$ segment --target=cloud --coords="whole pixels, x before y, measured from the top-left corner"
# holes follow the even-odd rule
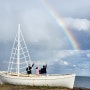
[[[79,51],[69,50],[66,49],[72,49],[72,47],[68,38],[63,31],[62,28],[58,27],[57,23],[53,20],[53,18],[46,9],[43,8],[43,4],[42,6],[37,0],[37,2],[33,1],[22,1],[20,0],[18,4],[18,1],[13,2],[11,1],[7,3],[3,2],[4,3],[0,3],[0,46],[0,51],[1,55],[0,58],[4,61],[0,64],[7,66],[7,62],[6,61],[10,54],[9,53],[11,49],[11,43],[9,43],[9,41],[14,40],[14,37],[17,31],[18,25],[19,22],[21,25],[21,29],[26,42],[29,42],[27,43],[26,43],[28,47],[32,61],[33,63],[35,60],[36,65],[41,65],[47,63],[49,68],[53,67],[52,71],[54,72],[53,68],[57,67],[56,69],[56,73],[58,73],[57,68],[60,69],[64,69],[68,72],[74,71],[75,69],[77,74],[78,72],[80,76],[82,72],[83,75],[90,75],[89,70],[90,63],[87,63],[90,61],[89,59],[90,55],[90,51],[82,50]],[[52,8],[57,7],[57,8],[53,10],[59,9],[57,10],[58,14],[60,13],[63,17],[63,19],[67,26],[72,30],[77,30],[76,34],[77,34],[78,41],[80,37],[82,42],[82,37],[83,37],[85,41],[90,42],[84,37],[79,35],[77,32],[80,32],[82,34],[80,31],[87,32],[89,32],[90,28],[90,20],[85,18],[83,18],[81,19],[85,13],[86,16],[89,11],[88,7],[90,7],[90,3],[86,3],[89,2],[90,2],[89,0],[87,1],[83,1],[83,3],[81,3],[82,1],[83,0],[77,1],[69,1],[71,0],[64,2],[66,1],[58,0],[56,3],[56,0],[50,0],[53,5],[56,5]],[[8,42],[3,44],[4,40],[6,42]],[[85,44],[87,48],[87,44],[85,42]],[[77,16],[77,18],[73,18],[71,17],[76,17]],[[77,4],[78,1],[80,4]],[[81,16],[79,17],[78,18],[78,15]],[[51,72],[51,68],[49,71]],[[66,71],[62,71],[66,73]],[[9,46],[9,49],[5,49],[8,48]],[[72,70],[70,71],[67,70]],[[64,6],[65,4],[65,8]],[[30,45],[29,43],[30,41]],[[6,53],[6,57],[5,55]],[[4,54],[4,58],[3,56]]]
[[[66,61],[60,60],[60,65],[68,65],[70,64]]]
[[[88,55],[86,56],[90,58],[90,54],[86,54]]]
[[[71,50],[61,50],[63,51],[59,51],[56,55],[57,58],[66,58],[66,57],[74,55],[77,51]]]
[[[90,21],[88,19],[84,19],[74,18],[63,18],[64,21],[69,28],[80,31],[85,31],[86,33],[86,31],[90,30]]]

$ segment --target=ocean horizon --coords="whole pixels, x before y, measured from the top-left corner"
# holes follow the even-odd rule
[[[90,76],[76,76],[75,80],[74,87],[85,88],[86,88],[90,89]]]

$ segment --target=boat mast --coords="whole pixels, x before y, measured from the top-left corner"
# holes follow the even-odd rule
[[[19,77],[19,70],[20,58],[20,24],[18,24],[18,41],[17,54],[17,73]]]
[[[20,74],[21,73],[26,73],[26,68],[28,65],[28,64],[32,65],[31,59],[29,53],[24,39],[20,28],[20,24],[18,24],[18,31],[15,37],[14,44],[13,42],[13,47],[11,53],[10,59],[8,67],[8,72],[10,73],[14,72],[12,73],[17,73],[18,77]]]

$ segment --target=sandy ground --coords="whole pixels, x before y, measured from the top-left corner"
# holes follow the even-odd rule
[[[70,89],[62,87],[42,87],[28,86],[23,86],[9,85],[0,85],[0,90],[90,90],[90,89],[80,88],[76,88]]]

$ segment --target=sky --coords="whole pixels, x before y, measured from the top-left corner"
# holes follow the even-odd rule
[[[33,63],[34,61],[35,65],[35,66],[39,66],[40,68],[45,64],[47,63],[48,67],[47,69],[47,73],[58,74],[63,74],[76,73],[77,76],[90,76],[90,15],[89,11],[90,5],[90,0],[0,0],[0,70],[7,70],[8,64],[10,59],[11,51],[13,45],[14,39],[18,29],[18,24],[20,24],[23,35],[28,49],[32,62]]]

